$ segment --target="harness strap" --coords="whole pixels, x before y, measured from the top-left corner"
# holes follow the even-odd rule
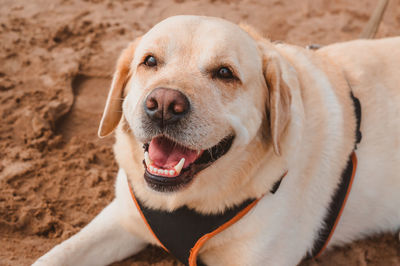
[[[347,165],[342,174],[342,178],[340,183],[332,199],[330,206],[328,210],[329,211],[328,215],[324,218],[324,226],[319,233],[319,237],[315,240],[313,250],[312,248],[311,257],[317,258],[323,253],[335,231],[337,225],[340,219],[342,213],[346,204],[347,199],[351,190],[352,185],[356,171],[357,165],[357,157],[355,153],[356,152],[352,152],[347,163]]]
[[[199,251],[206,241],[235,223],[257,204],[258,199],[251,199],[247,200],[241,204],[230,209],[221,214],[216,214],[204,215],[199,213],[184,206],[171,212],[160,210],[156,210],[148,208],[135,196],[132,187],[129,186],[131,194],[137,208],[150,231],[164,249],[173,255],[179,260],[187,265],[196,266],[198,262],[197,257]]]
[[[356,143],[354,149],[358,148],[357,147],[356,145],[360,143],[362,138],[362,134],[360,129],[361,125],[361,120],[362,116],[361,109],[361,104],[358,98],[354,96],[353,92],[351,92],[351,97],[353,101],[355,112],[357,122],[356,127]],[[349,83],[349,87],[351,87],[350,85]]]
[[[172,254],[179,260],[186,265],[194,266],[199,265],[205,265],[197,259],[199,251],[206,241],[235,223],[248,213],[257,203],[262,197],[258,199],[249,199],[236,206],[224,211],[223,213],[205,215],[197,212],[185,206],[171,212],[152,209],[147,207],[135,196],[134,191],[129,182],[128,182],[131,195],[134,202],[142,218],[149,230],[164,250]],[[277,191],[283,178],[287,175],[286,171],[283,176],[274,184],[270,191],[273,195]]]
[[[353,102],[356,119],[355,143],[353,152],[350,155],[346,166],[342,173],[340,184],[336,190],[329,207],[327,216],[324,219],[324,227],[320,230],[318,238],[315,240],[313,248],[309,257],[317,258],[321,255],[328,245],[330,240],[333,235],[347,201],[350,192],[357,167],[357,157],[355,151],[362,138],[362,134],[360,130],[361,122],[361,105],[359,99],[354,96],[353,92],[351,92],[351,97]],[[351,86],[347,79],[346,79],[350,88]]]

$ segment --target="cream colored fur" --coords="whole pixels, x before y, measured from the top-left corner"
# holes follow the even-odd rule
[[[101,136],[109,134],[119,122],[114,149],[120,168],[116,184],[116,197],[112,203],[78,234],[57,246],[38,260],[34,265],[105,265],[132,255],[144,247],[146,243],[158,244],[146,227],[131,199],[127,182],[131,182],[138,197],[151,207],[170,211],[184,205],[203,213],[215,213],[251,197],[262,197],[259,203],[241,220],[206,243],[200,252],[201,259],[208,265],[297,265],[311,249],[345,165],[354,146],[356,121],[350,90],[360,99],[362,107],[361,129],[363,138],[357,149],[358,167],[351,193],[339,224],[329,246],[341,245],[368,235],[383,232],[396,232],[400,226],[400,56],[400,38],[389,38],[375,41],[363,40],[336,44],[314,51],[286,44],[273,44],[248,27],[241,28],[222,19],[191,16],[177,16],[164,20],[127,48],[120,58],[99,132]],[[174,193],[156,192],[147,186],[143,177],[143,143],[150,141],[141,123],[143,101],[150,91],[159,86],[176,88],[186,94],[194,107],[194,113],[180,142],[192,148],[205,149],[217,144],[226,135],[233,133],[236,137],[229,152],[197,175],[189,186]],[[234,67],[241,82],[228,84],[211,78],[207,73],[208,68],[227,63]],[[155,71],[142,68],[140,64],[149,52],[162,58],[164,65]],[[267,193],[285,171],[289,171],[276,194]],[[121,107],[112,97],[126,97]],[[112,111],[122,109],[122,117]]]

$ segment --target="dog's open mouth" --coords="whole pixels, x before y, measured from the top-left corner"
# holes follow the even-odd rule
[[[169,192],[177,190],[190,182],[197,173],[209,166],[219,158],[228,152],[234,140],[234,136],[230,135],[223,139],[216,145],[209,149],[205,150],[192,150],[164,136],[159,136],[152,139],[150,143],[144,145],[144,162],[145,170],[144,177],[149,186],[155,190]]]

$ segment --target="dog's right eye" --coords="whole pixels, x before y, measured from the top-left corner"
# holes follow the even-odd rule
[[[157,61],[155,57],[150,55],[146,57],[144,61],[144,63],[146,66],[153,67],[157,66]]]
[[[229,68],[225,67],[221,67],[217,72],[217,77],[223,79],[232,79],[234,77],[232,72]]]

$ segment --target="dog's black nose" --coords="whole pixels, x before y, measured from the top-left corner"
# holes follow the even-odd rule
[[[146,113],[158,126],[163,127],[168,124],[171,124],[177,122],[187,114],[190,108],[190,104],[188,98],[181,92],[177,90],[166,88],[156,88],[148,95],[144,103],[144,108]]]

